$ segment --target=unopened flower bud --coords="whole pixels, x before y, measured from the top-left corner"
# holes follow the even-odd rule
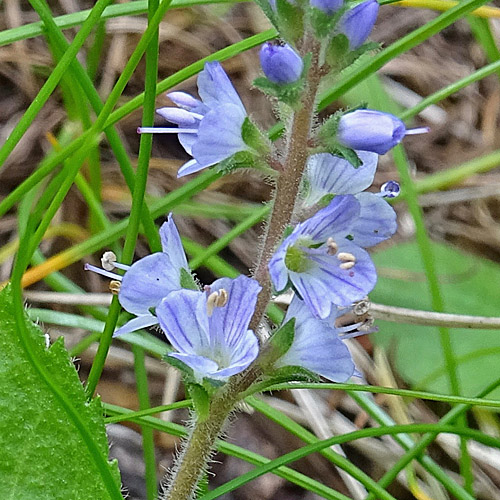
[[[260,60],[263,71],[267,78],[274,83],[279,84],[288,84],[297,81],[301,76],[303,69],[303,62],[300,56],[288,45],[277,45],[267,42],[262,47],[260,53]]]
[[[345,146],[357,150],[370,151],[381,155],[384,154],[400,142],[406,134],[406,128],[403,122],[393,115],[375,110],[361,109],[343,115],[340,120],[337,132],[337,138],[340,143]]]
[[[320,10],[326,14],[329,15],[333,14],[341,8],[343,4],[343,0],[310,0],[310,5],[315,8]]]
[[[400,187],[399,183],[393,180],[390,180],[382,185],[380,189],[380,195],[385,198],[390,198],[388,199],[396,198],[400,193]]]
[[[340,21],[338,30],[348,38],[351,51],[352,50],[359,48],[365,41],[371,33],[377,17],[379,6],[377,0],[367,0],[347,12]]]

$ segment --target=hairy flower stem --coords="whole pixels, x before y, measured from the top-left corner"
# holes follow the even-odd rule
[[[194,499],[198,484],[214,451],[216,441],[223,431],[226,421],[240,399],[240,394],[247,390],[250,386],[260,375],[260,369],[251,367],[243,373],[232,378],[211,401],[209,413],[206,418],[202,420],[198,419],[181,455],[171,483],[163,500],[189,500]]]
[[[279,178],[275,192],[273,206],[265,237],[264,244],[255,269],[254,277],[263,288],[258,297],[254,315],[249,328],[256,332],[271,298],[272,290],[268,268],[268,264],[283,235],[284,230],[291,221],[302,177],[308,157],[308,143],[315,113],[316,96],[321,78],[321,70],[319,66],[319,45],[306,35],[302,53],[312,52],[312,63],[309,72],[307,88],[302,99],[302,106],[294,115],[288,139],[288,148],[283,170]],[[163,500],[190,500],[194,498],[198,483],[212,455],[216,441],[222,432],[229,415],[240,399],[240,395],[252,385],[261,375],[258,359],[252,366],[242,373],[233,377],[212,400],[208,414],[204,420],[198,419],[183,452],[179,458],[171,483]]]
[[[263,245],[253,277],[261,284],[262,290],[259,295],[250,327],[253,331],[257,331],[271,297],[272,291],[268,268],[268,264],[282,237],[285,229],[291,221],[303,174],[308,158],[308,143],[314,117],[317,90],[321,79],[321,71],[318,60],[319,56],[319,45],[315,42],[306,43],[303,46],[311,45],[312,61],[308,79],[308,86],[302,100],[302,106],[294,115],[288,139],[288,149],[283,169],[277,183],[274,198],[273,207],[267,228]]]

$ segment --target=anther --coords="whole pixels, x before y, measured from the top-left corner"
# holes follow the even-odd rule
[[[337,256],[338,259],[343,262],[356,262],[356,258],[353,254],[346,252],[340,252]]]
[[[346,261],[348,262],[343,262],[339,267],[344,270],[348,270],[355,266],[355,262],[353,261]]]
[[[221,289],[212,293],[208,296],[206,305],[207,309],[207,315],[210,317],[213,313],[214,307],[222,307],[226,305],[228,301],[228,293],[225,289]]]
[[[102,255],[101,260],[101,264],[104,269],[108,271],[112,271],[115,267],[115,265],[117,258],[114,252],[110,251],[107,251]]]
[[[112,294],[117,296],[120,291],[121,286],[121,282],[116,280],[112,280],[109,284],[109,288]]]
[[[338,245],[336,243],[333,239],[334,238],[329,237],[326,242],[327,248],[327,253],[330,255],[335,255],[338,249]]]

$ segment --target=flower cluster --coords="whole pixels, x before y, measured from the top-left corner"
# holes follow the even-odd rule
[[[368,109],[357,109],[337,114],[311,129],[304,143],[306,161],[296,186],[302,182],[299,199],[290,200],[290,222],[286,236],[273,244],[274,255],[265,262],[269,274],[258,280],[242,276],[235,279],[222,278],[203,288],[192,277],[172,216],[159,228],[164,251],[144,257],[130,266],[119,264],[113,254],[105,253],[102,269],[87,267],[113,279],[120,304],[135,317],[116,331],[115,335],[158,324],[174,349],[168,356],[199,384],[207,380],[224,381],[247,368],[259,358],[266,336],[259,333],[260,342],[249,326],[256,310],[264,279],[270,280],[276,294],[292,291],[293,297],[281,327],[293,324],[293,339],[275,356],[270,356],[273,371],[292,366],[342,383],[357,373],[344,339],[357,333],[358,323],[344,330],[336,325],[337,318],[368,294],[376,284],[376,270],[367,249],[391,237],[396,232],[396,214],[387,200],[398,195],[400,186],[394,181],[386,182],[377,193],[365,191],[372,185],[379,157],[398,144],[406,135],[420,133],[427,129],[407,129],[402,121],[390,114]],[[142,133],[176,133],[182,146],[192,158],[178,169],[179,178],[223,162],[227,165],[236,157],[248,159],[248,167],[264,163],[267,169],[276,168],[276,177],[288,175],[280,153],[250,120],[239,96],[219,62],[208,62],[198,77],[199,99],[178,90],[167,95],[176,106],[157,109],[159,115],[178,127],[138,129]],[[351,8],[341,0],[311,0],[307,6],[291,0],[266,1],[265,10],[275,24],[285,23],[288,8],[304,13],[304,21],[319,40],[313,71],[324,77],[332,69],[328,57],[334,54],[357,54],[369,49],[365,43],[375,23],[379,7],[377,0],[368,0]],[[302,106],[302,93],[310,91],[307,80],[312,60],[310,53],[301,53],[302,44],[294,44],[294,36],[288,42],[265,43],[259,53],[263,74],[254,84],[282,104],[280,114],[287,105],[290,113],[279,115],[287,119]],[[125,271],[123,276],[112,272],[115,267]],[[267,360],[260,368],[269,369]]]

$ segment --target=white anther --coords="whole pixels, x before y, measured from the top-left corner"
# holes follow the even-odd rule
[[[351,261],[346,261],[348,262],[343,262],[339,267],[344,270],[348,270],[355,266],[355,262]]]
[[[337,256],[337,257],[340,261],[347,262],[356,262],[356,258],[353,254],[346,252],[340,252]]]
[[[104,269],[108,271],[112,271],[115,267],[115,265],[117,258],[114,252],[110,251],[107,251],[102,255],[101,260],[101,264]]]
[[[226,305],[228,300],[228,292],[224,289],[220,289],[219,291],[215,291],[208,296],[206,305],[207,309],[207,315],[210,317],[213,313],[214,307],[222,307]]]
[[[109,284],[109,288],[112,294],[117,295],[120,291],[121,286],[121,282],[116,280],[112,280]]]
[[[334,238],[329,237],[326,242],[327,248],[327,253],[330,255],[335,255],[338,249],[338,245],[336,243],[333,239]]]

